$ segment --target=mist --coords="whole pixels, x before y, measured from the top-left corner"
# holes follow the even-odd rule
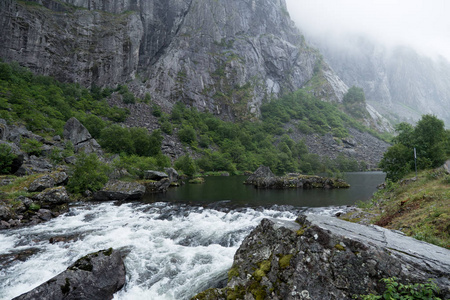
[[[332,42],[343,41],[349,36],[361,35],[381,43],[386,46],[408,46],[425,55],[434,57],[441,55],[450,61],[450,19],[447,15],[450,11],[450,1],[442,0],[428,0],[424,1],[416,0],[320,0],[286,0],[290,16],[300,29],[306,38],[321,39],[328,39]],[[341,46],[346,46],[343,42]]]

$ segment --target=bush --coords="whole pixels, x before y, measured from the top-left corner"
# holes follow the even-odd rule
[[[73,193],[81,193],[87,190],[94,192],[100,190],[108,180],[108,174],[110,170],[108,166],[104,163],[100,161],[95,153],[87,155],[83,153],[77,156],[77,160],[72,170],[72,175],[69,179],[67,187],[68,190]]]
[[[13,153],[11,148],[9,145],[5,144],[0,144],[0,174],[6,174],[10,173],[11,169],[11,166],[14,160],[14,159],[18,157]]]
[[[196,133],[193,127],[189,125],[186,125],[181,128],[178,133],[178,136],[181,142],[191,145],[196,141]]]
[[[30,155],[40,156],[42,151],[41,148],[43,145],[42,143],[34,139],[26,139],[22,141],[21,142],[21,147],[23,151]]]
[[[184,174],[188,176],[192,176],[196,173],[197,169],[197,168],[194,161],[193,160],[189,155],[190,154],[186,154],[186,155],[179,157],[177,161],[176,161],[174,165],[177,170],[181,170]]]

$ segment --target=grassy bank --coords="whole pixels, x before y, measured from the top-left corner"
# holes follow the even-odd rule
[[[403,179],[396,183],[387,183],[385,188],[376,192],[369,202],[361,202],[358,206],[362,211],[353,211],[341,217],[352,222],[361,222],[370,223],[391,229],[402,231],[407,235],[445,248],[450,249],[450,175],[446,173],[443,169],[435,169],[420,172],[416,179],[415,174],[411,174]]]

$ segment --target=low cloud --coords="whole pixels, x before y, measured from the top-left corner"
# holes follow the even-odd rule
[[[379,41],[388,46],[405,45],[411,46],[418,51],[428,55],[441,55],[450,60],[450,19],[447,15],[450,11],[450,1],[444,0],[407,0],[293,0],[286,0],[291,17],[307,37],[314,36],[336,40],[341,36],[349,34],[361,34]]]

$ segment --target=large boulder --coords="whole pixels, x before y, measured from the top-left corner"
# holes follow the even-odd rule
[[[69,202],[70,200],[69,196],[65,188],[60,186],[61,187],[58,187],[48,188],[38,194],[33,196],[33,200],[39,202],[39,204],[43,206],[50,207],[57,205],[65,204]]]
[[[264,219],[244,241],[236,253],[233,265],[228,274],[229,281],[225,288],[208,290],[191,299],[226,299],[232,297],[243,299],[270,299],[274,300],[313,299],[351,299],[355,295],[366,295],[370,293],[382,293],[385,287],[381,279],[395,277],[402,283],[424,283],[432,278],[441,290],[441,298],[450,299],[450,250],[419,241],[390,230],[375,226],[366,226],[348,222],[334,218],[315,215],[300,216],[296,222]]]
[[[146,190],[144,185],[134,182],[127,182],[116,180],[111,180],[99,191],[95,192],[93,195],[93,200],[98,201],[103,201],[118,200],[123,201],[136,200],[140,200],[144,194]]]
[[[66,299],[89,300],[102,300],[113,299],[113,295],[124,286],[126,273],[123,261],[119,252],[111,249],[96,252],[85,256],[81,258],[63,272],[30,291],[13,299],[16,300],[35,300],[39,299],[54,300]]]
[[[151,170],[147,170],[145,171],[144,172],[144,179],[155,180],[160,180],[164,178],[168,178],[168,174],[165,174],[167,173]]]
[[[64,172],[54,172],[49,174],[45,174],[41,176],[36,179],[29,185],[28,190],[30,192],[40,192],[46,189],[66,183],[68,179],[68,175]]]
[[[93,138],[87,129],[74,117],[71,117],[66,123],[64,127],[63,135],[65,139],[70,141],[73,143],[75,152],[93,153],[93,152],[101,154],[101,148],[97,141]]]

